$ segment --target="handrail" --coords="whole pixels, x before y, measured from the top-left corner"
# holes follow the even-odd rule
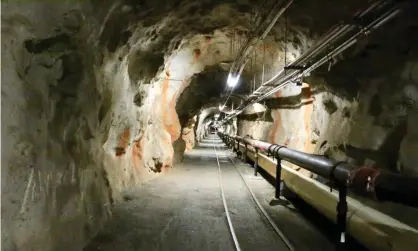
[[[354,183],[353,179],[357,178],[359,167],[346,162],[341,162],[330,159],[324,156],[306,153],[291,149],[284,146],[269,143],[244,137],[231,135],[219,132],[220,137],[226,138],[231,142],[235,140],[267,152],[268,154],[272,153],[271,149],[275,149],[274,154],[277,159],[285,160],[301,167],[323,177],[327,178],[336,183],[338,187],[342,186],[353,189],[356,194],[379,200],[388,200],[414,207],[418,207],[418,177],[409,177],[374,168],[375,172],[360,178],[363,178],[364,185],[359,189],[358,184]],[[366,190],[361,190],[363,188]]]
[[[217,132],[223,141],[246,161],[248,157],[254,161],[255,176],[260,164],[271,175],[276,179],[276,198],[280,198],[280,185],[282,178],[288,187],[329,219],[336,223],[341,235],[336,241],[336,250],[345,250],[345,234],[347,230],[358,240],[371,250],[398,251],[403,251],[405,247],[418,247],[418,230],[410,227],[355,200],[347,197],[347,188],[352,188],[353,184],[358,183],[353,181],[362,169],[344,162],[337,162],[320,155],[309,154],[290,149],[284,146],[233,135]],[[372,182],[365,175],[361,176],[364,190],[370,186],[374,188],[373,193],[363,191],[360,195],[374,194],[373,198],[390,200],[412,206],[418,207],[418,190],[416,186],[418,182],[418,177],[406,177],[374,169],[379,171],[371,174],[373,178]],[[326,186],[314,180],[304,176],[288,167],[280,165],[282,159],[305,168],[316,174],[329,178],[336,183],[338,190],[338,201],[335,197],[335,193],[326,190]],[[277,159],[275,174],[270,156]],[[398,195],[405,195],[406,199],[402,197]],[[263,150],[268,155],[262,154]],[[328,176],[323,174],[332,174]]]
[[[348,163],[331,160],[322,156],[305,153],[291,149],[287,148],[287,147],[256,140],[242,137],[238,136],[233,137],[239,141],[246,143],[254,147],[267,152],[271,148],[275,147],[274,153],[276,158],[281,158],[279,159],[285,160],[302,167],[321,176],[332,179],[339,182],[340,184],[344,184],[349,177],[349,170],[352,170],[356,167]]]

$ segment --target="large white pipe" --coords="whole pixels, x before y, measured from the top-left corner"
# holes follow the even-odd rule
[[[371,251],[413,251],[418,250],[418,230],[372,208],[352,198],[348,197],[347,232]],[[338,191],[330,192],[329,188],[317,181],[303,175],[290,167],[282,165],[282,178],[287,187],[322,214],[335,223],[337,218],[336,208],[338,201]],[[269,173],[273,177],[275,177],[276,167],[276,163],[270,157],[258,152],[258,160],[259,166]],[[251,160],[255,160],[255,152],[249,147],[247,154]],[[245,146],[240,144],[241,151],[245,151]]]

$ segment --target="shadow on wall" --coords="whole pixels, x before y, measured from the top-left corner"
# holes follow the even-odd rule
[[[9,145],[2,149],[2,206],[2,250],[65,250],[71,247],[75,250],[80,250],[88,239],[92,237],[101,226],[111,215],[110,209],[113,199],[108,174],[102,167],[104,157],[102,132],[107,130],[102,124],[105,111],[100,109],[103,99],[102,93],[96,86],[95,68],[96,64],[94,52],[101,53],[77,35],[86,31],[81,27],[83,15],[76,7],[65,4],[27,3],[22,4],[2,3],[2,129],[2,145]]]
[[[356,163],[361,165],[363,164],[372,165],[395,172],[398,172],[402,174],[402,165],[398,162],[399,157],[399,153],[402,140],[406,134],[407,124],[405,120],[402,120],[399,125],[388,134],[382,143],[378,150],[374,150],[364,149],[350,145],[339,145],[337,149],[343,152]],[[332,151],[328,149],[324,153],[324,154],[332,156]]]

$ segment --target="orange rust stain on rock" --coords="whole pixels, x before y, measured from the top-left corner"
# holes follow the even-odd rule
[[[282,129],[281,122],[280,110],[279,112],[278,110],[274,113],[276,114],[272,128],[270,132],[269,139],[271,143],[277,143],[275,139],[276,135],[276,133],[280,130],[278,129]]]
[[[121,156],[125,154],[126,152],[126,148],[128,147],[130,138],[130,128],[126,128],[119,136],[119,140],[118,145],[115,149],[116,151],[115,155],[117,156]]]
[[[201,50],[197,48],[198,49],[194,49],[194,57],[193,64],[196,63],[199,58],[200,58],[201,54]]]
[[[270,132],[269,139],[271,143],[278,143],[276,142],[275,141],[275,137],[278,130],[281,125],[281,120],[280,111],[278,110],[275,111],[276,115],[276,116],[274,120],[273,125]],[[280,97],[280,91],[279,91],[275,93],[275,97]]]
[[[175,108],[178,91],[177,91],[168,103],[168,107],[166,109],[164,113],[163,121],[164,121],[166,131],[170,134],[171,138],[171,143],[172,143],[177,139],[180,137],[180,125],[177,114]]]
[[[161,173],[167,173],[170,169],[172,166],[167,164],[165,164],[161,169]]]
[[[280,89],[279,91],[278,91],[275,93],[274,94],[275,97],[278,98],[280,97],[281,93]]]
[[[310,121],[312,116],[313,110],[313,102],[312,96],[311,89],[309,85],[304,83],[302,87],[302,96],[303,100],[306,104],[303,109],[304,115],[304,121],[306,137],[304,144],[304,149],[302,149],[306,152],[313,153],[314,149],[314,145],[311,141],[311,125]]]
[[[139,168],[141,167],[142,155],[142,140],[140,139],[134,141],[132,149],[132,158],[133,166],[137,168]]]
[[[288,146],[290,143],[290,138],[287,138],[283,144],[284,146]]]
[[[180,135],[180,125],[175,108],[176,103],[177,93],[174,94],[170,101],[169,93],[170,79],[169,80],[170,75],[170,71],[166,70],[166,76],[163,81],[162,88],[161,107],[163,108],[162,113],[162,117],[165,129],[169,133],[171,137],[171,143],[175,141]],[[170,63],[168,63],[168,68],[170,67]]]
[[[182,139],[185,141],[186,145],[186,151],[193,149],[194,145],[195,136],[193,130],[193,128],[190,128],[188,132],[182,134]]]
[[[262,51],[264,51],[264,47],[262,44],[258,46],[257,49],[257,50]],[[272,47],[269,45],[265,45],[265,48],[266,52],[270,50],[271,50]]]

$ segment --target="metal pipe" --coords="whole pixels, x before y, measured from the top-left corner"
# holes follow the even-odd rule
[[[347,222],[346,227],[348,233],[370,250],[379,251],[395,251],[418,250],[418,230],[372,208],[352,198],[347,197]],[[305,176],[293,169],[283,165],[281,175],[282,179],[288,188],[329,219],[335,223],[337,223],[338,214],[336,210],[339,199],[339,195],[336,191],[330,192],[328,187],[317,181]],[[273,177],[275,177],[277,164],[269,157],[259,152],[258,155],[260,166]],[[389,182],[394,183],[391,189],[395,189],[400,186],[395,177]],[[251,159],[255,160],[255,153],[250,151],[246,154]],[[269,150],[270,153],[279,146],[273,145]],[[416,183],[411,180],[411,183],[407,182],[407,187]],[[242,139],[242,137],[235,137],[232,139]],[[401,205],[395,205],[400,210]],[[244,148],[243,141],[240,147]]]
[[[382,171],[378,169],[374,169],[377,174],[373,183],[373,190],[370,194],[366,186],[360,190],[355,187],[352,179],[356,177],[356,171],[360,167],[344,162],[340,162],[326,158],[325,156],[305,153],[285,147],[286,146],[277,145],[275,158],[285,160],[337,183],[339,187],[347,186],[354,189],[353,191],[358,195],[370,197],[380,200],[388,200],[412,206],[418,207],[418,187],[413,184],[418,184],[418,177],[404,177],[397,174]],[[226,134],[228,138],[250,145],[256,149],[267,152],[276,145],[265,142],[239,136],[234,136]],[[367,178],[373,175],[367,174],[360,181],[369,184],[371,183]]]
[[[281,195],[281,174],[282,170],[281,159],[279,158],[277,159],[276,168],[276,176],[275,193],[275,197],[276,199],[280,199]]]
[[[290,162],[319,175],[323,177],[329,178],[337,181],[341,184],[346,184],[350,174],[351,170],[355,169],[355,166],[347,163],[334,161],[327,158],[323,156],[310,154],[287,148],[287,147],[278,145],[280,148],[276,152],[276,158]],[[257,149],[261,150],[266,151],[273,146],[273,144],[248,138],[244,138],[239,136],[235,136],[230,138],[249,144]]]
[[[289,0],[286,5],[281,8],[280,9],[269,24],[260,37],[259,37],[254,41],[251,49],[255,48],[260,42],[262,40],[265,38],[279,18],[287,9],[293,2],[293,0]],[[248,61],[248,57],[246,56],[252,51],[250,50],[249,49],[247,53],[244,52],[243,59],[243,61],[239,70],[239,74],[241,74],[245,66]],[[272,10],[272,12],[274,8],[275,9],[274,7]]]
[[[298,70],[294,70],[289,74],[282,69],[280,72],[265,82],[262,82],[260,86],[249,96],[250,98],[257,97],[255,100],[252,100],[248,103],[244,103],[244,107],[239,107],[236,112],[227,116],[224,121],[236,116],[251,105],[262,100],[287,85],[293,82],[299,75],[308,73],[314,70],[326,62],[329,58],[339,54],[357,42],[357,37],[364,33],[364,29],[362,29],[335,49],[329,55],[329,53],[301,72]],[[347,34],[354,29],[355,25],[345,25],[340,28],[336,27],[332,29],[316,43],[316,46],[311,47],[290,65],[303,65],[307,64],[309,59],[314,56],[319,54],[332,44],[333,42],[338,40],[343,36]],[[400,11],[395,8],[392,9],[379,17],[369,24],[365,29],[372,30],[377,28],[398,14]],[[355,18],[362,18],[373,10],[380,8],[381,9],[393,1],[382,0],[374,3],[365,10],[355,16]],[[269,84],[277,81],[279,85],[273,88],[268,86]],[[263,94],[264,90],[271,88],[272,89]],[[258,96],[259,92],[263,96]]]
[[[236,59],[233,62],[229,71],[229,75],[232,75],[234,73],[238,73],[238,77],[242,72],[249,59],[248,55],[251,53],[254,48],[258,45],[260,41],[264,39],[277,21],[278,19],[287,9],[293,2],[293,0],[289,0],[285,5],[281,7],[272,20],[261,35],[262,36],[258,36],[258,32],[254,33],[256,34],[249,38],[244,45],[240,49]],[[277,3],[271,10],[268,15],[268,16],[272,13],[274,13],[276,8],[281,5],[281,1],[277,1]],[[259,27],[256,31],[263,26],[264,23],[261,23]],[[232,93],[235,87],[235,86],[231,88],[230,93]],[[228,95],[225,104],[226,104],[228,100],[230,95]]]
[[[265,44],[263,40],[263,56],[262,71],[261,84],[264,83],[265,67]]]
[[[306,51],[297,59],[291,64],[296,65],[300,64],[306,59],[311,57],[315,53],[326,45],[329,45],[330,41],[340,37],[342,33],[346,33],[350,31],[354,28],[353,25],[344,25],[343,27],[337,28],[341,25],[336,25],[327,32],[320,40],[316,42],[316,45],[311,47]],[[356,18],[361,18],[371,11],[376,8],[380,5],[389,2],[385,0],[376,2],[371,5],[365,10],[359,14],[354,16]],[[276,80],[278,76],[285,72],[283,68],[279,73],[265,83],[263,82],[261,86],[266,85]]]
[[[258,167],[259,169],[258,164],[258,148],[254,149],[256,150],[256,156],[254,164],[254,176],[258,176]]]
[[[309,73],[319,67],[327,61],[331,57],[333,57],[341,53],[356,43],[359,36],[364,33],[364,29],[354,35],[349,39],[335,49],[329,54],[323,57],[315,63],[301,73],[299,74],[305,74]],[[296,70],[285,78],[285,79],[278,81],[283,83],[276,87],[259,97],[255,100],[245,106],[242,110],[244,110],[251,105],[269,96],[295,80],[293,79],[298,72]],[[400,13],[400,9],[392,9],[370,24],[365,29],[370,31],[376,29],[395,16]]]

